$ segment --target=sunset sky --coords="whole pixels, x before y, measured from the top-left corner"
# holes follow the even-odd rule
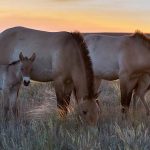
[[[78,30],[82,32],[133,32],[138,29],[144,32],[150,32],[150,0],[0,0],[0,32],[8,28],[15,26],[23,26],[42,30],[51,31],[57,31],[64,30],[71,31]]]

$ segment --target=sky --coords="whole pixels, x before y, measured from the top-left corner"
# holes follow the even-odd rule
[[[81,32],[133,32],[138,29],[145,33],[150,32],[150,0],[0,0],[0,31],[16,26],[23,26],[36,29],[48,31],[75,31],[77,30]]]

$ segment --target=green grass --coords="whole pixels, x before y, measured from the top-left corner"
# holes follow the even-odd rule
[[[126,120],[122,120],[120,110],[120,97],[118,83],[116,82],[110,83],[106,82],[101,87],[102,92],[100,97],[102,108],[102,113],[97,127],[93,128],[78,123],[75,116],[74,112],[69,114],[66,120],[60,120],[57,115],[56,111],[56,100],[54,90],[51,84],[33,83],[29,88],[22,87],[19,98],[21,102],[21,119],[18,121],[11,120],[8,122],[4,122],[2,117],[0,120],[0,150],[150,150],[150,122],[149,117],[146,116],[145,111],[142,104],[139,102],[138,108],[135,116],[133,118],[132,111],[132,106],[130,112],[130,117]],[[70,104],[74,105],[73,100]]]

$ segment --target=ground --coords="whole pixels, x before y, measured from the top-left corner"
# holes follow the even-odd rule
[[[18,121],[11,120],[7,122],[2,121],[4,120],[1,114],[0,121],[0,150],[150,150],[150,120],[148,116],[146,116],[145,110],[143,106],[139,101],[137,111],[135,116],[132,115],[132,104],[130,110],[130,116],[127,121],[121,119],[120,106],[120,96],[118,80],[114,82],[103,82],[101,86],[101,95],[98,99],[101,101],[102,109],[102,113],[97,127],[93,128],[89,127],[85,125],[81,125],[77,120],[74,113],[73,108],[75,104],[72,99],[72,108],[66,120],[61,120],[58,116],[56,110],[56,100],[55,93],[53,88],[53,84],[47,83],[32,83],[30,87],[26,87],[22,86],[19,97],[21,104],[21,119]],[[147,101],[149,97],[147,94]]]

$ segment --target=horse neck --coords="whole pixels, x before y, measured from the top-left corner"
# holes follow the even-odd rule
[[[80,99],[84,97],[88,94],[87,84],[86,81],[86,77],[85,72],[81,71],[81,67],[82,69],[81,65],[80,67],[76,68],[74,74],[73,72],[73,77],[72,77],[76,92],[77,99]]]
[[[73,82],[75,87],[77,99],[85,98],[86,97],[90,97],[90,93],[92,95],[94,95],[93,87],[92,83],[91,85],[89,85],[91,83],[87,80],[91,80],[90,76],[89,78],[90,74],[89,75],[86,69],[88,68],[85,68],[85,65],[81,56],[80,60],[78,56],[78,64],[73,66],[75,68],[72,68],[73,71],[72,76]],[[92,87],[90,88],[89,86],[90,86]]]
[[[77,65],[73,65],[74,69],[73,74],[72,74],[76,90],[77,96],[80,100],[80,98],[85,98],[85,97],[91,100],[94,95],[94,75],[93,71],[92,64],[91,60],[89,56],[89,52],[86,44],[81,34],[79,33],[73,33],[72,35],[76,42],[76,45],[74,45],[76,55],[74,55],[74,61],[76,62],[72,63]]]

